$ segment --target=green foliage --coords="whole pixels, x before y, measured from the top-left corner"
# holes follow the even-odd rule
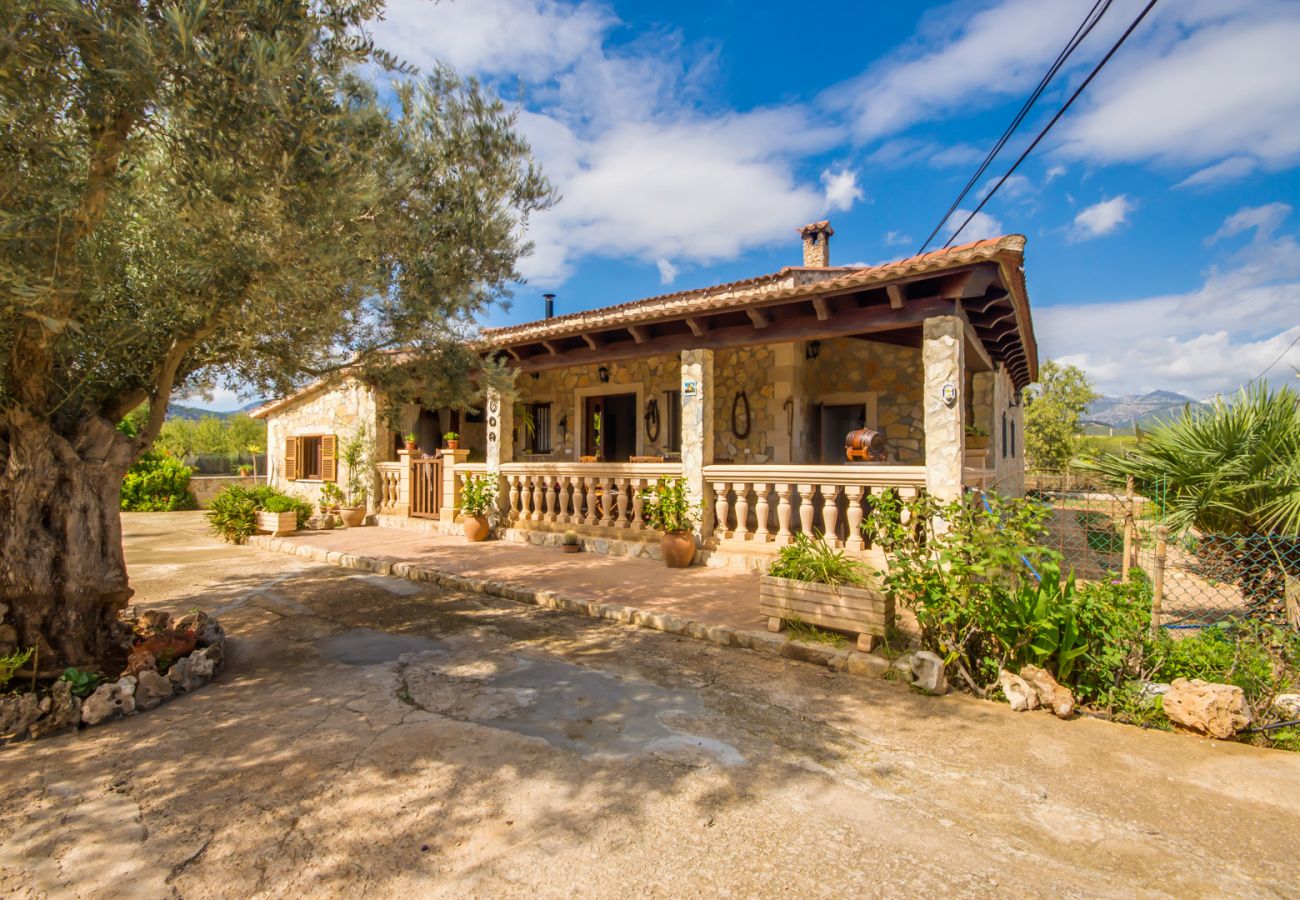
[[[494,474],[485,473],[468,476],[463,482],[461,496],[461,513],[466,516],[477,516],[488,515],[495,505],[498,481]]]
[[[889,493],[880,497],[863,529],[891,555],[885,585],[916,613],[924,645],[940,655],[971,689],[983,695],[993,686],[1000,668],[1016,669],[1030,662],[1053,670],[1061,682],[1076,687],[1087,697],[1119,679],[1125,660],[1120,651],[1142,629],[1143,603],[1149,616],[1149,594],[1139,586],[1077,585],[1072,573],[1062,573],[1059,554],[1038,545],[1050,510],[1032,501],[987,496],[988,506],[973,497],[945,505],[923,496],[907,502]]]
[[[374,474],[373,450],[374,440],[369,428],[363,423],[353,430],[342,442],[338,451],[338,460],[347,468],[347,481],[346,502],[348,506],[364,506]]]
[[[1125,455],[1108,454],[1084,464],[1120,486],[1131,475],[1139,492],[1164,504],[1167,524],[1177,532],[1191,527],[1213,534],[1300,534],[1300,395],[1286,387],[1271,392],[1261,384],[1243,390],[1230,401],[1217,397],[1208,409],[1185,409],[1179,417],[1152,428]]]
[[[769,574],[773,576],[814,583],[830,585],[863,585],[867,579],[867,567],[861,563],[848,557],[843,551],[835,549],[823,538],[814,539],[800,532],[792,543],[782,548],[769,568]]]
[[[452,441],[459,440],[459,433],[452,431],[444,433],[443,437],[444,441]]]
[[[842,647],[848,645],[848,638],[844,635],[837,632],[826,630],[797,618],[785,620],[791,639],[808,642],[826,644],[837,647]]]
[[[576,531],[566,530],[562,536],[562,544],[568,546],[572,546],[580,544],[580,538]]]
[[[319,505],[322,512],[331,509],[337,508],[345,502],[345,496],[342,489],[335,482],[326,482],[321,485],[319,493],[320,496]]]
[[[256,531],[256,515],[259,511],[295,513],[297,529],[305,527],[312,513],[312,506],[299,498],[288,495],[266,486],[247,488],[237,485],[230,485],[214,497],[206,514],[209,521],[211,531],[231,543],[242,544]]]
[[[84,698],[93,693],[103,680],[101,675],[95,672],[81,669],[74,667],[68,667],[60,676],[59,681],[68,682],[71,686],[71,692],[76,696]]]
[[[690,502],[686,492],[686,483],[684,479],[666,476],[661,476],[652,487],[646,489],[642,492],[643,506],[647,520],[653,529],[666,533],[680,533],[692,531],[693,527],[699,516],[698,507]]]
[[[154,447],[181,459],[191,459],[196,456],[226,456],[234,469],[240,459],[246,459],[251,454],[264,453],[266,449],[266,422],[252,418],[243,412],[227,417],[206,416],[198,420],[184,419],[165,420]]]
[[[161,453],[148,452],[141,455],[128,471],[123,480],[120,497],[120,508],[125,511],[169,511],[195,508],[195,502],[188,488],[192,470],[176,459]]]
[[[1271,717],[1270,707],[1278,694],[1292,691],[1300,687],[1300,633],[1288,628],[1250,620],[1239,620],[1218,624],[1181,639],[1162,636],[1153,652],[1164,656],[1157,669],[1160,679],[1168,681],[1177,678],[1197,678],[1212,682],[1233,684],[1241,688],[1257,720],[1264,721]]]
[[[35,648],[31,647],[26,650],[17,649],[6,655],[0,655],[0,690],[4,689],[17,671],[23,668],[35,653]]]
[[[1029,463],[1037,469],[1063,470],[1075,455],[1080,442],[1081,418],[1089,403],[1098,397],[1084,373],[1076,367],[1047,360],[1040,368],[1038,382],[1026,392],[1024,412],[1024,450]]]

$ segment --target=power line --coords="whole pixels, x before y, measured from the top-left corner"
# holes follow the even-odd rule
[[[1095,0],[1094,4],[1069,40],[1024,103],[1013,120],[984,159],[979,167],[933,229],[917,252],[922,254],[962,201],[985,172],[1013,134],[1019,127],[1033,106],[1067,60],[1107,12],[1113,0]],[[1096,12],[1104,1],[1100,13]]]
[[[959,234],[974,218],[1054,126],[1145,18],[1154,7],[1159,0],[1150,1],[1082,82],[997,183],[986,195],[948,239],[944,247],[950,246]]]
[[[1288,352],[1300,342],[1300,333],[1263,371],[1246,383],[1243,387],[1248,387],[1255,382],[1260,380],[1279,362],[1285,357]]]

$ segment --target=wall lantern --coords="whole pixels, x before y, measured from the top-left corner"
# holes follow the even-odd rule
[[[821,347],[821,342],[818,340],[814,340],[807,343],[805,353],[807,359],[812,360],[819,358]]]
[[[609,369],[605,366],[600,366],[598,370],[598,378],[601,383],[608,383],[610,376]]]
[[[564,415],[559,419],[558,426],[560,441],[562,445],[564,442],[568,428],[567,415]]]

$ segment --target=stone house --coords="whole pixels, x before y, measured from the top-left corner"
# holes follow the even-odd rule
[[[840,267],[830,265],[831,225],[823,220],[800,229],[804,264],[757,277],[482,332],[482,348],[518,370],[513,402],[490,395],[482,413],[406,406],[405,430],[417,432],[414,452],[379,419],[376,399],[356,381],[331,390],[308,388],[253,413],[267,419],[271,483],[308,494],[332,471],[323,456],[329,439],[363,422],[373,432],[380,473],[374,504],[380,516],[452,524],[459,482],[467,474],[492,471],[499,477],[507,537],[552,542],[565,529],[586,530],[610,551],[653,554],[653,540],[641,521],[639,491],[662,475],[684,477],[703,512],[700,534],[706,557],[760,559],[801,531],[821,531],[852,552],[868,552],[857,527],[876,493],[925,491],[947,499],[975,487],[1019,495],[1023,485],[1021,390],[1036,377],[1037,359],[1023,268],[1023,236],[982,240],[878,266]],[[846,434],[860,427],[884,435],[883,459],[849,462],[845,452]],[[462,450],[426,457],[440,447],[441,429],[459,431]]]

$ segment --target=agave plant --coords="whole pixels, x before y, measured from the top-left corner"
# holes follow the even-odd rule
[[[1140,493],[1163,502],[1168,526],[1179,531],[1193,527],[1205,533],[1300,535],[1300,395],[1286,387],[1271,393],[1262,384],[1240,391],[1231,401],[1217,398],[1208,410],[1184,410],[1180,417],[1163,423],[1146,432],[1136,446],[1123,455],[1106,455],[1083,463],[1082,468],[1094,470],[1119,485],[1130,475]]]

